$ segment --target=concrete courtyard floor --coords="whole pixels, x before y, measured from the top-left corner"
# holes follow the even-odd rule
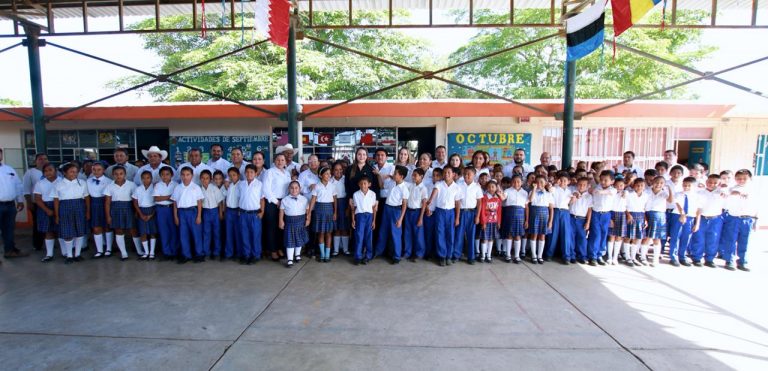
[[[230,262],[179,265],[168,262],[90,260],[66,266],[61,258],[47,264],[39,263],[39,252],[27,258],[5,259],[0,267],[0,361],[4,370],[40,369],[287,370],[424,370],[579,369],[633,370],[710,369],[768,370],[768,232],[754,236],[751,246],[751,272],[731,272],[721,268],[676,268],[665,264],[657,268],[602,267],[495,263],[444,267],[422,261],[393,266],[380,259],[367,266],[354,266],[344,258],[325,264],[306,260],[291,269],[266,260],[249,267]],[[29,246],[29,237],[19,236],[20,247]]]

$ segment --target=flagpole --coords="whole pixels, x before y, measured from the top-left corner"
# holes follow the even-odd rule
[[[287,47],[287,74],[288,118],[287,116],[289,141],[295,148],[299,148],[299,144],[298,139],[299,137],[297,121],[298,111],[297,103],[296,62],[296,46],[295,44],[296,36],[293,19],[290,23]]]
[[[565,91],[563,117],[562,146],[561,168],[564,169],[572,165],[573,151],[574,129],[574,104],[575,88],[576,60],[571,61],[566,61],[565,72]]]

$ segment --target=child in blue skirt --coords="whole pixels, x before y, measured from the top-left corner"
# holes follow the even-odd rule
[[[337,161],[333,166],[333,178],[331,181],[335,189],[337,202],[336,201],[337,213],[333,242],[333,251],[332,256],[337,256],[341,250],[344,255],[350,255],[349,248],[349,240],[350,218],[348,208],[348,200],[345,186],[344,165],[341,161]]]
[[[495,180],[491,180],[487,183],[485,193],[480,201],[480,212],[478,216],[481,233],[481,252],[478,261],[492,263],[491,252],[491,248],[494,241],[499,238],[500,234],[499,232],[502,208],[502,200],[504,193],[499,191]],[[469,264],[473,264],[474,260],[469,260]]]
[[[105,166],[103,162],[94,162],[92,166],[92,176],[86,181],[88,190],[90,197],[91,218],[89,222],[96,248],[96,253],[91,257],[97,259],[104,256],[104,249],[105,245],[111,248],[113,238],[113,234],[109,229],[106,220],[104,201],[104,191],[108,185],[112,183],[112,180],[105,176]]]
[[[284,240],[286,251],[286,267],[293,267],[295,256],[300,256],[302,246],[309,242],[309,237],[307,229],[311,222],[310,215],[310,208],[308,200],[300,193],[300,185],[298,181],[292,181],[288,186],[289,195],[282,199],[280,204],[279,219],[279,227],[284,230]],[[321,261],[327,261],[321,258]]]
[[[127,260],[128,256],[125,243],[125,232],[131,235],[131,231],[134,227],[134,215],[132,201],[132,195],[136,185],[132,182],[126,180],[126,170],[121,166],[116,166],[113,170],[113,175],[114,181],[105,188],[105,210],[107,222],[114,231],[115,235],[115,241],[121,253],[121,261]],[[111,256],[111,246],[108,246],[104,256]],[[136,250],[139,251],[138,245]]]
[[[626,204],[626,184],[622,175],[617,175],[614,181],[614,187],[617,193],[614,197],[613,205],[611,211],[611,218],[608,235],[608,245],[607,263],[613,265],[618,264],[618,257],[621,252],[623,243],[627,233]],[[628,251],[625,251],[625,255],[628,255]]]
[[[648,200],[646,204],[646,217],[648,225],[647,236],[641,249],[641,264],[645,265],[648,248],[652,245],[654,250],[653,259],[651,266],[659,265],[661,251],[661,242],[666,240],[667,225],[666,218],[666,207],[668,203],[674,203],[674,196],[670,187],[666,184],[666,180],[661,176],[657,176],[654,180],[650,193],[648,193]]]
[[[70,264],[75,261],[81,261],[80,253],[82,248],[79,242],[86,232],[86,221],[90,219],[89,196],[85,182],[78,179],[79,170],[77,165],[69,163],[63,166],[62,171],[65,177],[57,182],[53,191],[55,221],[58,227],[60,242],[63,247],[63,253],[66,257],[65,264]],[[74,245],[75,251],[71,251]]]
[[[36,227],[39,232],[45,235],[45,242],[46,254],[41,261],[46,262],[52,261],[56,235],[56,224],[55,220],[53,191],[58,181],[58,174],[54,164],[46,163],[42,170],[44,178],[40,180],[35,184],[33,192],[36,206],[36,220],[37,222]],[[65,246],[61,246],[63,253]]]
[[[320,262],[330,262],[330,257],[332,234],[335,228],[335,222],[338,217],[336,188],[331,182],[331,170],[327,167],[321,167],[318,171],[319,182],[315,185],[311,193],[311,199],[309,203],[309,212],[312,217],[314,231],[317,235]]]
[[[641,244],[645,238],[645,231],[647,226],[647,222],[645,212],[645,206],[648,200],[648,193],[645,192],[646,180],[639,178],[633,182],[632,186],[633,192],[626,192],[626,202],[627,238],[629,246],[629,252],[626,258],[626,264],[632,267],[640,264],[637,260],[637,255],[641,248]]]
[[[138,232],[141,239],[144,254],[138,258],[141,260],[154,260],[155,258],[157,227],[155,214],[156,210],[153,196],[154,192],[154,188],[152,184],[152,175],[151,171],[144,171],[141,175],[142,184],[135,189],[132,196],[134,209],[137,216]]]
[[[519,175],[514,175],[511,179],[511,186],[504,191],[505,195],[502,211],[502,223],[501,232],[502,236],[505,240],[505,261],[508,263],[512,261],[517,264],[521,261],[520,256],[522,244],[522,240],[525,236],[525,221],[528,220],[528,192],[523,189],[523,178]]]
[[[534,264],[544,264],[543,255],[546,235],[551,231],[553,222],[554,199],[551,193],[546,189],[547,183],[546,177],[538,175],[529,195],[530,208],[529,217],[526,223],[526,228],[531,238],[531,262]]]

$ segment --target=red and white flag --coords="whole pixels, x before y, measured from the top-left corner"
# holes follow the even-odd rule
[[[275,44],[286,48],[287,46],[290,22],[290,11],[291,3],[287,0],[256,0],[255,11],[255,25],[257,30],[267,36]]]

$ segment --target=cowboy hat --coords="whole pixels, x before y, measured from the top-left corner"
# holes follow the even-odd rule
[[[294,148],[291,143],[289,143],[283,146],[278,146],[275,151],[275,154],[280,154],[286,151],[294,151]]]
[[[148,158],[148,155],[152,153],[157,153],[161,155],[161,161],[165,160],[168,156],[168,152],[164,150],[160,150],[159,147],[155,146],[151,146],[148,150],[142,150],[142,153],[145,158]]]

